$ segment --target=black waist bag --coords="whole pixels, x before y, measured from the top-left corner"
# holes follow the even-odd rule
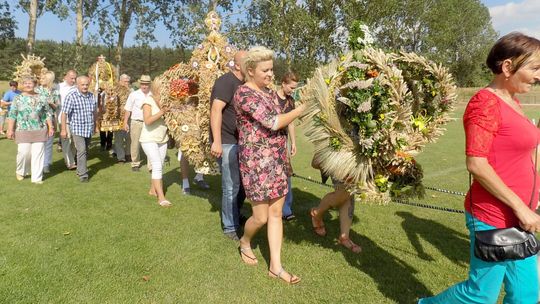
[[[509,260],[521,260],[536,254],[540,251],[539,243],[535,235],[520,228],[512,227],[514,228],[495,229],[475,232],[474,255],[483,261],[494,262]]]

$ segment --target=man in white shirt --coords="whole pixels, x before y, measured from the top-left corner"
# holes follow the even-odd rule
[[[140,149],[140,144],[139,140],[144,123],[143,121],[142,102],[147,96],[151,96],[150,87],[151,79],[149,75],[141,75],[139,82],[140,88],[129,95],[125,105],[124,130],[130,133],[131,145],[130,149],[131,151],[131,163],[132,171],[139,171],[141,166]]]
[[[62,107],[66,97],[71,91],[76,89],[75,82],[77,77],[77,73],[73,70],[68,70],[64,76],[64,81],[59,84],[60,104],[61,105],[56,108],[58,120],[59,125],[63,124],[62,117],[60,114]],[[76,169],[74,154],[74,150],[75,148],[72,139],[71,133],[68,126],[66,129],[68,134],[67,134],[66,138],[60,138],[61,146],[62,151],[66,166],[70,170]],[[70,122],[65,122],[67,126]],[[60,125],[57,129],[61,130]]]

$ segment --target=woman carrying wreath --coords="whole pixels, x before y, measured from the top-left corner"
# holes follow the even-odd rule
[[[300,278],[285,271],[281,263],[281,250],[283,235],[282,212],[285,196],[288,190],[287,180],[289,167],[286,147],[287,137],[284,129],[300,115],[306,106],[302,105],[283,115],[276,93],[268,88],[273,79],[273,52],[263,47],[254,47],[247,53],[241,64],[242,71],[246,78],[246,83],[238,88],[233,99],[236,111],[239,136],[239,158],[241,178],[247,197],[251,201],[253,213],[244,226],[244,234],[240,240],[240,252],[242,260],[249,265],[256,265],[258,262],[251,248],[250,242],[260,228],[266,224],[270,253],[269,276],[281,279],[288,283],[293,284],[300,282]]]
[[[539,178],[534,167],[535,149],[539,145],[540,132],[525,115],[516,95],[529,92],[533,84],[540,80],[540,40],[517,33],[511,33],[500,38],[492,48],[487,58],[487,65],[494,74],[492,82],[473,96],[467,106],[463,118],[466,140],[466,165],[474,180],[465,200],[466,224],[470,232],[470,262],[469,279],[451,287],[437,296],[422,299],[418,302],[423,304],[440,303],[496,303],[503,283],[505,287],[504,303],[538,303],[538,294],[537,255],[520,260],[507,260],[499,262],[489,262],[477,258],[474,253],[475,232],[500,228],[520,227],[533,233],[540,231],[540,216],[534,212],[538,203]]]
[[[148,194],[157,197],[159,205],[163,207],[170,207],[172,204],[165,198],[162,180],[162,171],[163,165],[167,152],[167,145],[168,141],[167,128],[163,116],[169,109],[161,105],[160,100],[160,89],[162,84],[160,78],[155,78],[151,85],[150,90],[152,94],[147,96],[142,102],[143,119],[144,123],[139,140],[144,151],[147,156],[148,162],[152,165],[151,178],[151,186]]]
[[[40,80],[40,86],[36,90],[37,93],[44,96],[47,101],[51,111],[51,120],[54,126],[56,125],[55,112],[60,103],[60,95],[58,90],[54,86],[55,74],[51,71],[46,71],[42,76]],[[44,173],[49,173],[50,167],[52,163],[53,143],[54,139],[54,135],[48,137],[45,144],[44,161],[44,165],[43,169]]]
[[[21,78],[23,88],[22,93],[14,99],[8,114],[8,123],[7,138],[15,140],[18,146],[16,176],[17,180],[21,181],[31,172],[31,182],[35,184],[42,184],[44,157],[44,145],[48,137],[54,136],[54,130],[51,118],[52,113],[47,100],[44,96],[36,93],[35,90],[36,80],[29,76]]]
[[[321,200],[318,206],[310,209],[310,216],[312,221],[312,225],[314,233],[321,237],[325,237],[327,233],[323,219],[325,212],[332,208],[338,208],[339,210],[340,234],[338,238],[338,243],[354,253],[360,253],[363,249],[351,240],[349,236],[354,214],[354,196],[348,192],[344,183],[332,177],[332,181],[334,185],[334,191],[326,194]],[[317,161],[317,156],[316,154],[312,160],[312,167],[320,170],[320,165]],[[325,174],[321,171],[321,177]]]

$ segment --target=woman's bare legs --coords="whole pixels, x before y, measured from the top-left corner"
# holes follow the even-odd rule
[[[254,254],[251,249],[251,240],[262,227],[267,223],[268,217],[268,202],[264,201],[262,202],[252,202],[252,214],[247,220],[244,227],[244,233],[240,240],[241,257],[246,264],[251,265],[255,265],[257,262]]]
[[[151,191],[153,190],[156,195],[158,199],[158,203],[162,202],[162,201],[166,200],[163,189],[162,179],[152,179],[151,182],[152,184]]]

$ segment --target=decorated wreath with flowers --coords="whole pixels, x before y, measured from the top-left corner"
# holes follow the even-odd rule
[[[449,114],[456,100],[455,87],[452,77],[446,68],[414,53],[391,53],[372,47],[373,39],[367,27],[356,21],[350,31],[349,44],[351,51],[317,70],[302,91],[302,99],[308,106],[305,116],[307,123],[305,133],[314,144],[316,161],[324,172],[345,182],[351,192],[358,193],[363,201],[384,202],[396,197],[422,196],[424,192],[421,182],[423,175],[422,167],[413,159],[427,143],[435,141],[444,131],[443,125],[449,121]]]
[[[194,167],[196,172],[206,174],[219,174],[219,168],[214,158],[210,153],[209,135],[210,127],[210,97],[212,88],[216,79],[228,71],[233,64],[233,59],[236,49],[228,43],[226,38],[219,33],[221,21],[217,13],[212,11],[207,16],[205,22],[210,32],[203,42],[196,47],[189,62],[176,64],[159,77],[163,78],[160,95],[162,104],[171,110],[164,116],[170,134],[183,154]]]

